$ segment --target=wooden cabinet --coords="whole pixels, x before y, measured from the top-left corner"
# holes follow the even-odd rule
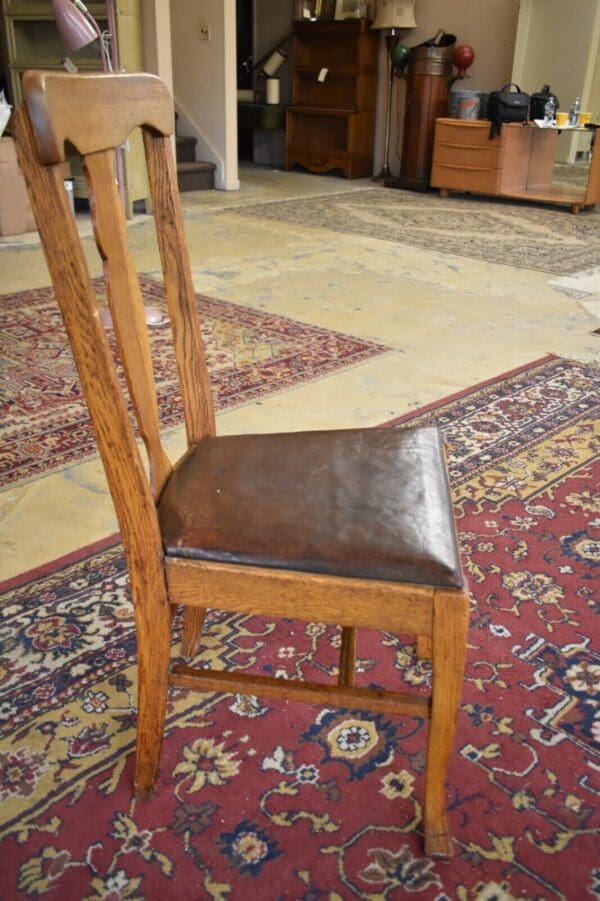
[[[425,192],[430,189],[430,177],[433,153],[435,125],[437,118],[446,114],[448,106],[448,95],[447,84],[452,72],[452,56],[454,45],[447,47],[416,47],[411,51],[408,67],[401,161],[399,179],[390,179],[390,186]]]
[[[12,105],[22,101],[21,80],[24,71],[31,68],[62,70],[62,62],[68,55],[82,73],[101,69],[99,45],[95,42],[75,53],[69,53],[61,42],[56,25],[50,0],[2,0],[3,50]],[[115,0],[115,15],[120,66],[127,71],[141,71],[143,67],[143,51],[141,17],[141,0]],[[149,193],[141,135],[139,130],[132,135],[124,152],[127,216],[132,217],[134,201],[147,200]],[[75,197],[87,198],[87,186],[77,159],[73,158],[71,165]],[[106,4],[102,2],[88,2],[87,8],[103,30],[107,28]]]
[[[558,133],[557,128],[543,128],[520,124],[504,124],[498,137],[489,139],[490,124],[487,120],[475,121],[439,118],[436,124],[431,186],[440,188],[443,197],[451,190],[478,193],[566,205],[575,213],[582,207],[592,206],[600,200],[600,151],[593,154],[587,184],[584,188],[559,186],[552,183],[552,179]]]
[[[378,34],[370,30],[370,24],[365,18],[336,21],[298,22],[294,24],[293,41],[293,103],[286,111],[286,169],[298,164],[312,171],[320,173],[339,168],[348,179],[372,174],[376,95]]]

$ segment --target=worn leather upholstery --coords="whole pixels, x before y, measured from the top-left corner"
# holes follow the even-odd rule
[[[165,551],[168,556],[262,566],[341,576],[428,584],[433,586],[460,587],[462,583],[442,442],[436,428],[341,430],[209,438],[192,448],[176,468],[159,502],[159,516]]]

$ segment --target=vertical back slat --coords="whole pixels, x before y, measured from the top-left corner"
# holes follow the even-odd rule
[[[139,280],[128,249],[126,220],[115,179],[115,151],[108,150],[89,154],[84,157],[84,167],[88,182],[92,219],[96,243],[103,262],[106,279],[108,300],[118,348],[141,435],[147,450],[150,468],[150,480],[154,497],[158,497],[172,469],[161,443],[156,392],[152,367],[151,352]]]
[[[215,418],[198,312],[185,236],[170,138],[143,128],[150,188],[170,318],[183,403],[188,444],[195,444],[204,438],[215,434]]]

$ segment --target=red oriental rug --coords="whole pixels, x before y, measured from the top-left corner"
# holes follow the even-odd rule
[[[7,485],[48,474],[50,470],[68,466],[96,453],[96,446],[60,313],[51,287],[0,296],[0,366],[3,372],[0,399],[2,443],[0,450],[0,482]],[[202,295],[197,295],[216,410],[231,408],[325,375],[391,350],[384,345]],[[181,425],[182,413],[169,326],[150,329],[150,334],[162,425],[166,430]],[[163,285],[148,277],[140,278],[146,305],[167,309]],[[105,302],[102,278],[95,281],[101,304]]]
[[[600,572],[600,495],[599,370],[590,366],[549,357],[403,419],[438,422],[448,437],[460,538],[474,601],[457,749],[448,774],[447,801],[456,850],[450,861],[424,857],[421,833],[425,725],[420,720],[245,697],[172,691],[157,796],[147,804],[131,799],[135,708],[135,639],[120,546],[95,548],[5,585],[0,608],[0,838],[0,897],[8,899],[223,899],[369,899],[502,899],[599,898],[600,658],[597,639]],[[334,678],[340,633],[319,623],[269,622],[258,617],[212,613],[197,661],[289,677]],[[428,684],[429,668],[414,658],[413,637],[363,631],[357,651],[363,680],[373,686],[403,681],[417,692]]]

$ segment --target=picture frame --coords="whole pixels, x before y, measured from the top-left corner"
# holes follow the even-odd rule
[[[352,18],[367,18],[368,12],[368,5],[367,0],[336,0],[335,7],[335,19],[340,20]]]
[[[335,18],[336,0],[319,0],[317,7],[317,16],[318,20],[332,20]]]

